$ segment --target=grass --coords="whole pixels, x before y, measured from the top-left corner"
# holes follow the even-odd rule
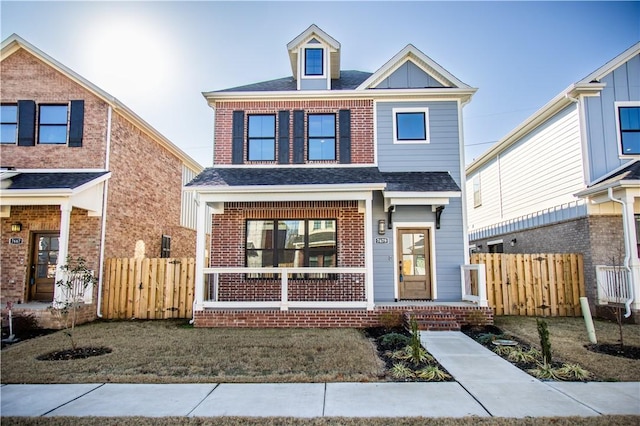
[[[2,383],[93,383],[112,382],[117,383],[256,382],[296,382],[379,381],[383,374],[384,365],[377,357],[374,345],[359,330],[349,329],[206,329],[187,327],[185,321],[160,321],[96,322],[76,328],[76,335],[79,346],[106,346],[114,349],[110,354],[68,361],[38,361],[35,357],[49,352],[69,348],[68,337],[59,332],[18,343],[2,350]]]
[[[106,418],[88,417],[81,418],[73,417],[40,417],[36,418],[22,417],[2,417],[2,426],[159,426],[181,425],[186,426],[265,426],[324,426],[333,425],[356,426],[385,426],[389,425],[404,426],[490,426],[545,426],[551,424],[555,426],[607,426],[611,425],[626,426],[637,426],[638,416],[609,415],[594,417],[531,418],[520,419],[514,418],[483,418],[477,417],[455,418],[334,418],[330,417],[307,419],[275,417],[265,418],[232,417],[204,418],[169,417],[161,418],[129,417]]]
[[[578,364],[601,380],[610,381],[640,381],[640,360],[636,360],[592,352],[583,347],[589,342],[583,318],[550,317],[546,319],[550,333],[551,347],[553,357],[564,362]],[[493,318],[495,325],[510,334],[539,349],[540,347],[535,318],[531,317],[507,316]],[[594,320],[596,335],[598,343],[618,343],[619,335],[617,323],[601,320]],[[640,324],[625,324],[623,328],[623,334],[625,345],[634,346],[640,346]]]

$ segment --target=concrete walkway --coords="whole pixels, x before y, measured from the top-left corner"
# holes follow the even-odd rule
[[[603,414],[623,414],[640,415],[640,383],[576,383],[542,382],[532,378],[460,332],[425,332],[421,338],[423,344],[454,377],[457,382],[435,383],[313,383],[289,384],[79,384],[3,385],[0,390],[2,416],[136,416],[154,417],[175,416],[204,417],[231,416],[270,417],[335,417],[439,417],[494,416],[498,417],[595,416]]]

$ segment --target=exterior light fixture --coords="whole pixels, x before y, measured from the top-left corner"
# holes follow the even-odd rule
[[[379,221],[378,219],[378,234],[380,235],[384,235],[386,231],[386,224],[384,219],[380,219]]]
[[[517,239],[515,238],[510,240],[510,245],[511,247],[515,246],[516,242],[517,244]]]
[[[11,231],[14,232],[20,232],[22,229],[22,224],[18,222],[11,224]]]

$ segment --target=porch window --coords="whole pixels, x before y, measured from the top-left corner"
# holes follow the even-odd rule
[[[15,144],[17,140],[18,116],[17,104],[12,105],[2,105],[0,114],[1,128],[1,132],[0,143],[6,143]]]
[[[287,220],[248,220],[246,228],[245,263],[247,267],[267,268],[272,267],[337,267],[336,244],[336,220]],[[327,278],[327,274],[307,274],[309,278]],[[293,278],[306,278],[297,274]],[[249,278],[257,278],[257,276],[249,276]]]

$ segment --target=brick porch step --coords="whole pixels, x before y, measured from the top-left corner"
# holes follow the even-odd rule
[[[404,314],[405,326],[410,330],[410,322],[412,315],[416,319],[419,330],[432,331],[460,331],[460,326],[455,315],[447,311],[415,311],[413,312],[405,312]]]

